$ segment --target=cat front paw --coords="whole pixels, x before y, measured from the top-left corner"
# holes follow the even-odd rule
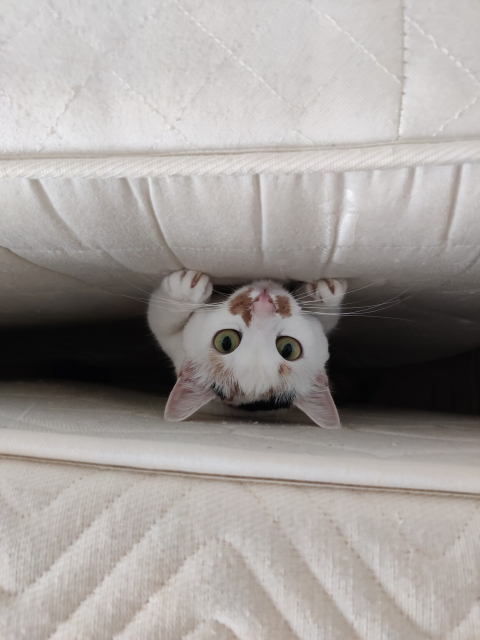
[[[329,307],[335,307],[340,305],[347,290],[347,281],[344,279],[322,279],[314,283],[309,283],[306,287],[312,298],[324,304]]]
[[[213,286],[208,275],[201,272],[190,270],[183,270],[174,272],[163,279],[161,287],[163,291],[170,299],[181,302],[188,302],[200,304],[204,303],[211,297]]]

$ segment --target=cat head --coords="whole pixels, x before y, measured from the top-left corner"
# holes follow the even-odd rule
[[[339,417],[329,390],[325,367],[328,356],[328,343],[321,324],[317,318],[304,312],[292,294],[279,284],[268,280],[261,280],[239,289],[221,303],[195,311],[186,325],[183,333],[185,357],[175,386],[170,395],[164,416],[170,420],[183,420],[216,397],[227,404],[251,411],[297,406],[321,427],[335,428],[340,426]]]

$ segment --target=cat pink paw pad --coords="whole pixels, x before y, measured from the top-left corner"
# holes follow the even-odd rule
[[[340,305],[347,289],[347,281],[344,279],[334,279],[330,278],[328,279],[322,279],[312,284],[311,282],[308,286],[308,290],[314,299],[328,306],[332,306],[332,307]]]
[[[171,299],[186,302],[198,303],[200,304],[208,300],[212,294],[213,286],[208,275],[201,272],[190,270],[183,270],[172,273],[163,280],[162,286]]]

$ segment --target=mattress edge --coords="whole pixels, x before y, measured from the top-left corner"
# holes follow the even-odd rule
[[[260,174],[280,174],[341,172],[472,163],[480,163],[480,139],[452,141],[397,143],[302,149],[240,151],[236,152],[216,151],[193,154],[143,155],[120,155],[61,157],[0,157],[0,178],[22,178],[30,179],[53,178],[125,178],[176,176],[210,176]]]
[[[480,469],[460,466],[450,462],[439,464],[409,460],[377,459],[373,466],[370,458],[344,459],[337,454],[329,458],[322,458],[321,463],[313,455],[310,461],[306,456],[293,453],[277,453],[271,455],[267,452],[255,453],[226,447],[170,442],[153,445],[148,441],[53,433],[3,430],[0,441],[0,455],[72,463],[78,463],[152,471],[172,472],[242,479],[270,480],[290,482],[303,482],[364,488],[396,490],[407,490],[480,495]]]

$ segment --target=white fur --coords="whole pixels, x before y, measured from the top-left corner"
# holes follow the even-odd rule
[[[236,405],[254,402],[274,391],[279,396],[286,393],[294,393],[297,398],[309,399],[302,408],[310,415],[309,407],[326,393],[332,403],[324,373],[329,354],[326,333],[338,323],[341,300],[347,287],[344,281],[333,280],[303,285],[298,293],[298,301],[281,285],[268,280],[257,281],[238,289],[227,298],[216,298],[215,304],[208,305],[213,290],[208,276],[191,271],[180,271],[167,276],[151,297],[148,314],[150,326],[161,346],[173,361],[178,376],[186,365],[195,372],[195,380],[202,392],[204,403],[214,398],[220,404]],[[234,329],[243,336],[236,351],[221,356],[224,367],[242,391],[229,401],[220,402],[211,389],[214,382],[210,355],[214,353],[219,356],[213,345],[213,336],[222,329]],[[265,288],[275,302],[277,295],[288,296],[292,314],[283,318],[278,312],[267,316],[253,312],[251,323],[247,325],[240,315],[232,315],[229,306],[230,300],[250,287],[254,289],[249,293],[252,303]],[[277,352],[276,339],[280,336],[289,336],[297,339],[302,346],[302,356],[294,361],[287,361]],[[281,363],[287,364],[291,372],[287,375],[281,375],[278,368]],[[334,417],[324,417],[322,426],[336,426]],[[174,419],[182,419],[183,412],[176,410]],[[188,415],[194,412],[190,402]],[[329,315],[314,315],[323,312]]]

